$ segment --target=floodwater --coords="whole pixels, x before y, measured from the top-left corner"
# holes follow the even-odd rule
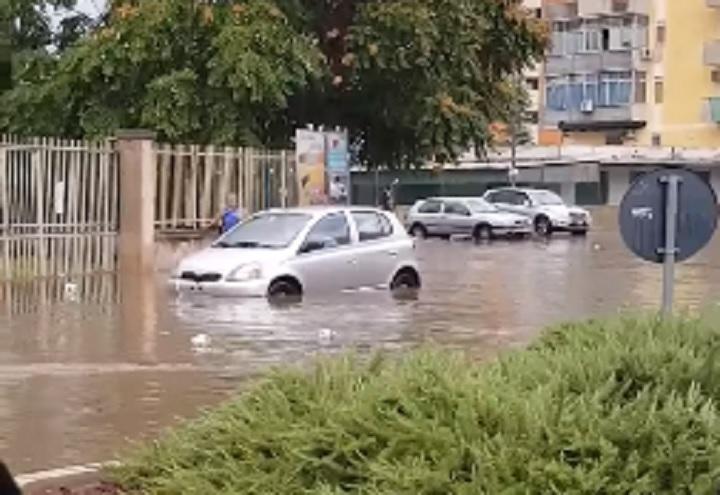
[[[426,285],[417,301],[396,301],[384,292],[343,294],[287,308],[270,308],[265,301],[197,298],[175,299],[165,291],[159,278],[119,282],[110,276],[52,284],[36,282],[0,288],[0,456],[18,473],[110,459],[132,441],[152,437],[182,417],[191,417],[204,407],[217,403],[252,376],[275,365],[306,362],[315,355],[351,349],[400,349],[428,343],[463,349],[482,357],[491,356],[500,350],[530,342],[545,325],[560,321],[615,313],[625,307],[655,308],[660,298],[661,268],[635,259],[623,248],[615,227],[615,211],[604,210],[597,213],[598,227],[587,239],[558,236],[549,241],[499,242],[477,246],[467,242],[425,241],[417,246]],[[678,269],[677,305],[694,308],[715,303],[720,285],[720,240],[716,240],[698,256]],[[191,340],[200,333],[209,336],[205,346],[194,346]]]

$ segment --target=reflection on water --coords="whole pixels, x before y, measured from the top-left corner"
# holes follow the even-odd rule
[[[395,301],[385,292],[365,292],[308,300],[299,305],[274,309],[265,301],[168,296],[159,278],[147,277],[120,278],[110,276],[0,287],[0,457],[8,459],[16,470],[24,471],[108,459],[130,439],[155,435],[160,428],[216,402],[251,375],[274,365],[306,361],[313,356],[345,350],[397,349],[429,342],[463,349],[485,358],[500,349],[529,342],[544,325],[562,320],[613,313],[627,306],[656,307],[660,298],[661,268],[633,259],[621,245],[610,214],[587,240],[559,236],[548,242],[500,242],[478,246],[463,242],[427,241],[418,246],[425,287],[417,301]],[[717,241],[694,260],[678,268],[677,299],[681,305],[694,307],[713,302],[720,284],[720,258]]]

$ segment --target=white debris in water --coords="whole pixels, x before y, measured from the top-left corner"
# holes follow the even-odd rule
[[[329,341],[333,339],[336,335],[336,332],[328,328],[323,328],[318,331],[318,339],[322,341]]]
[[[71,283],[66,283],[64,287],[64,296],[65,300],[74,302],[78,300],[78,288],[77,284]]]
[[[594,244],[593,245],[593,250],[597,251],[601,250],[601,245],[597,243],[596,243]]]
[[[205,348],[209,346],[211,342],[210,336],[206,334],[198,334],[191,338],[191,344],[195,347],[201,348]]]

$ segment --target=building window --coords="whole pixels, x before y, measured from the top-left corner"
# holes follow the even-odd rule
[[[656,42],[657,44],[661,44],[665,43],[666,39],[666,27],[664,23],[658,23],[656,27]]]
[[[651,142],[652,146],[658,147],[661,146],[661,135],[658,133],[653,133],[651,137]]]
[[[664,100],[664,83],[662,79],[656,79],[654,84],[654,88],[655,96],[654,100],[656,104],[662,104]]]
[[[548,108],[557,111],[561,111],[566,109],[566,93],[567,85],[564,80],[564,78],[548,78],[546,82],[546,103]]]
[[[612,12],[615,13],[623,13],[627,12],[629,7],[629,3],[628,0],[612,0]]]
[[[629,105],[632,101],[632,89],[633,85],[632,74],[626,71],[616,71],[614,72],[603,72],[599,74],[590,74],[582,76],[576,75],[551,78],[547,79],[546,96],[546,104],[549,109],[557,111],[569,110],[580,110],[584,102],[590,101],[597,107],[620,107]]]
[[[531,90],[536,91],[539,89],[539,81],[537,77],[528,77],[527,79],[526,77],[526,83],[527,87]]]
[[[551,44],[550,53],[552,55],[563,55],[565,52],[565,36],[567,33],[567,23],[563,22],[553,22],[552,25]]]
[[[526,111],[524,115],[524,122],[528,123],[529,124],[538,124],[539,120],[539,115],[537,111]]]
[[[642,71],[635,71],[635,82],[634,101],[638,104],[642,104],[647,102],[647,89],[646,72]]]
[[[598,101],[599,106],[611,107],[626,106],[631,102],[632,82],[631,77],[631,73],[626,71],[620,71],[616,72],[602,72],[599,78]]]
[[[535,16],[537,19],[541,19],[542,17],[542,8],[535,8],[534,10]]]

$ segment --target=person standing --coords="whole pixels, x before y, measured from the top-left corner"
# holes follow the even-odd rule
[[[392,186],[386,186],[382,192],[381,199],[381,205],[383,210],[388,211],[392,211],[394,207],[393,200],[393,195]]]
[[[347,193],[345,185],[342,181],[342,177],[336,175],[330,185],[329,191],[329,195],[331,200],[333,204],[345,204],[347,201]]]
[[[227,199],[226,204],[218,220],[215,224],[219,231],[218,233],[222,235],[230,230],[240,223],[241,223],[244,217],[244,210],[239,206],[236,195],[230,194]]]

